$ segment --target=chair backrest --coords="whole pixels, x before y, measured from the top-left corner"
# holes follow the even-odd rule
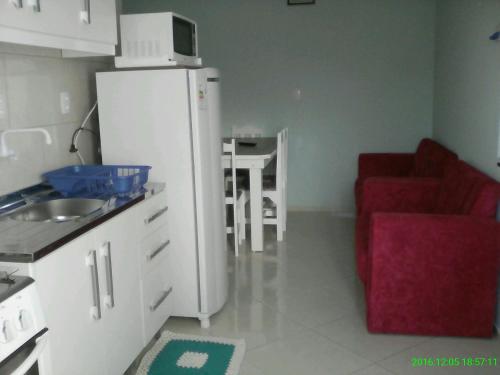
[[[236,185],[236,165],[235,161],[236,155],[236,148],[235,139],[233,138],[230,143],[223,142],[223,152],[226,153],[230,153],[231,155],[231,166],[232,186],[232,195],[234,200],[236,201],[237,196]]]
[[[238,230],[238,226],[237,222],[238,218],[237,211],[237,196],[238,196],[236,180],[237,180],[236,171],[236,145],[234,137],[230,143],[223,142],[223,153],[231,153],[231,174],[232,192],[233,218],[233,226],[234,242],[235,252],[237,256],[239,252]]]
[[[286,129],[283,129],[283,167],[282,165],[283,173],[283,186],[285,194],[286,194],[287,188],[288,164],[288,128],[284,128]],[[286,206],[286,195],[285,196],[285,208]]]
[[[240,127],[233,127],[232,130],[232,136],[238,138],[256,138],[263,137],[264,134],[263,129],[248,125]]]
[[[288,142],[288,130],[289,129],[285,128],[278,133],[277,138],[277,145],[276,168],[276,187],[277,191],[282,192],[283,196],[282,199],[284,203],[286,200],[287,174]]]

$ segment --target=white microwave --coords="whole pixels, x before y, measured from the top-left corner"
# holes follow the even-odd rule
[[[198,54],[198,39],[197,26],[195,22],[187,18],[172,12],[165,12],[161,13],[153,13],[120,15],[120,30],[122,55],[115,58],[116,68],[166,66],[201,67],[202,61]]]

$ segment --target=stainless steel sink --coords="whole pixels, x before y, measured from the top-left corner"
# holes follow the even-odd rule
[[[66,199],[56,199],[33,204],[19,209],[8,216],[14,220],[37,222],[62,222],[69,221],[84,217],[100,209],[105,205],[106,201],[98,199],[70,198]]]

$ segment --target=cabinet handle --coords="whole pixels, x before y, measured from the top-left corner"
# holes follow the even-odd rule
[[[100,294],[99,287],[98,275],[97,262],[96,251],[92,249],[89,253],[86,258],[86,263],[90,270],[92,284],[93,304],[90,309],[90,313],[94,320],[99,320],[101,317]]]
[[[87,24],[91,24],[90,9],[90,0],[83,0],[83,9],[80,13],[80,19],[83,23]]]
[[[168,240],[162,244],[156,249],[149,254],[148,253],[147,260],[149,261],[153,260],[156,256],[162,252],[170,243],[170,240]]]
[[[153,312],[159,308],[159,307],[171,293],[173,289],[171,286],[168,290],[164,291],[159,299],[151,305],[149,307],[151,312]]]
[[[105,298],[105,302],[106,306],[110,309],[115,306],[114,295],[114,283],[112,269],[111,243],[110,240],[104,244],[103,249],[103,254],[106,273],[106,290],[107,294]]]
[[[168,211],[168,206],[161,209],[151,216],[149,218],[145,219],[145,224],[149,224],[161,216]]]
[[[14,7],[19,9],[22,8],[23,8],[23,0],[10,0],[10,2]]]
[[[40,4],[40,0],[27,0],[27,4],[32,7],[34,12],[40,12],[41,10]]]

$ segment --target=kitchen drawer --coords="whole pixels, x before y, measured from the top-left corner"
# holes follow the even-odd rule
[[[156,265],[164,261],[164,260],[171,251],[171,244],[168,230],[168,226],[166,223],[148,235],[142,240],[140,245],[141,269],[141,273],[144,275],[148,274]]]
[[[168,256],[164,261],[154,267],[152,271],[144,276],[142,284],[143,288],[144,340],[145,345],[152,339],[155,334],[162,326],[171,314],[172,310],[173,296],[174,291],[170,269],[168,267]]]
[[[146,200],[141,208],[141,214],[140,218],[143,229],[143,235],[147,235],[155,231],[166,223],[168,214],[168,207],[165,194],[163,193],[157,195]]]

